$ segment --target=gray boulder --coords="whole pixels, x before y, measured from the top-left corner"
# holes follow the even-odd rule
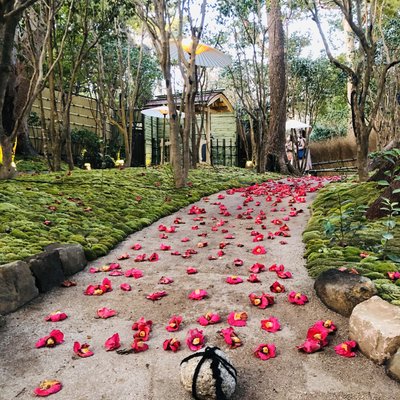
[[[45,248],[46,251],[54,251],[58,252],[61,262],[63,270],[65,276],[69,276],[81,271],[87,265],[87,261],[85,255],[83,247],[79,244],[63,244],[55,243],[50,245]]]
[[[344,316],[350,316],[353,309],[356,305],[374,296],[377,292],[374,283],[368,278],[355,274],[350,273],[346,271],[340,271],[336,269],[331,269],[321,273],[315,282],[314,287],[316,293],[323,303],[329,308]]]
[[[22,261],[18,261],[7,264],[0,265],[0,314],[6,314],[14,311],[37,296],[39,293],[38,289],[35,285],[35,280],[31,272],[28,264]]]
[[[65,279],[65,278],[60,257],[58,252],[54,251],[45,251],[29,258],[25,260],[29,265],[31,271],[35,278],[37,287],[41,293],[47,292],[49,290],[53,287],[61,284]]]
[[[182,384],[187,391],[191,392],[194,398],[201,400],[211,400],[230,399],[236,388],[236,370],[229,361],[226,355],[217,347],[208,347],[198,351],[182,360],[180,370]],[[219,384],[216,378],[218,378]]]

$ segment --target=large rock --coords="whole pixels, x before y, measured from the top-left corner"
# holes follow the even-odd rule
[[[361,351],[369,358],[378,364],[382,364],[392,356],[400,348],[400,307],[390,304],[376,295],[370,299],[356,306],[351,315],[349,323],[349,335],[351,339],[356,341]]]
[[[65,276],[69,276],[74,274],[84,269],[87,263],[83,247],[79,244],[62,244],[56,243],[50,245],[45,248],[46,251],[54,251],[58,252],[62,265],[63,271]]]
[[[392,378],[400,382],[400,347],[397,352],[391,357],[387,364],[386,369],[386,373]]]
[[[12,263],[6,264],[0,266],[0,314],[6,314],[14,311],[37,296],[39,293],[38,289],[35,285],[35,280],[31,272],[28,264],[22,261],[17,261]]]
[[[340,271],[336,269],[330,269],[320,274],[316,280],[314,286],[316,293],[324,304],[329,308],[344,316],[349,316],[356,305],[374,296],[377,292],[374,283],[368,278],[355,274],[350,273],[346,271]]]
[[[217,347],[209,347],[198,351],[182,360],[180,369],[181,377],[181,381],[185,389],[192,393],[193,397],[199,400],[209,400],[230,399],[236,388],[236,370],[229,361],[226,355]],[[213,372],[212,363],[215,369]]]
[[[29,265],[31,271],[35,278],[37,287],[41,293],[46,292],[52,288],[52,287],[60,285],[65,278],[59,254],[57,251],[45,251],[29,258],[26,260]]]

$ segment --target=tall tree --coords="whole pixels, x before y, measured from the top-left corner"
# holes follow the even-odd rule
[[[333,3],[343,15],[354,35],[355,41],[354,59],[352,65],[342,61],[332,54],[329,43],[323,30],[321,24],[319,9],[323,4],[318,5],[314,1],[307,3],[313,18],[316,23],[325,47],[329,60],[346,74],[350,82],[351,88],[351,94],[350,98],[352,115],[352,124],[357,146],[357,165],[359,181],[364,181],[368,179],[368,161],[369,139],[375,124],[377,115],[385,88],[385,84],[389,70],[400,63],[400,58],[385,60],[377,56],[377,49],[380,33],[377,29],[379,20],[385,11],[384,7],[380,7],[377,0],[368,1],[360,0],[333,0]]]

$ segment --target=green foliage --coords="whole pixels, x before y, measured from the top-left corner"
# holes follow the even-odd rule
[[[41,252],[46,245],[56,242],[67,243],[78,243],[82,245],[88,258],[92,259],[105,254],[128,235],[177,210],[207,195],[221,190],[267,180],[275,175],[259,175],[247,170],[235,168],[203,168],[191,171],[188,175],[193,187],[176,190],[169,167],[156,167],[154,168],[137,168],[87,171],[75,170],[69,175],[62,173],[51,173],[39,175],[21,175],[16,180],[0,181],[0,264],[18,260]]]

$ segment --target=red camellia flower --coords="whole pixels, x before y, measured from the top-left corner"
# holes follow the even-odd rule
[[[56,380],[45,380],[40,383],[39,387],[35,388],[33,393],[37,396],[42,397],[46,397],[52,394],[59,392],[62,388],[62,384],[60,381]]]
[[[292,278],[292,276],[291,272],[287,271],[280,271],[278,272],[277,270],[277,276],[282,279],[287,279]]]
[[[174,280],[173,279],[168,277],[162,276],[159,281],[158,283],[161,284],[169,284],[174,282]]]
[[[66,319],[67,318],[67,314],[59,311],[55,311],[57,312],[54,312],[45,317],[45,321],[58,322]]]
[[[220,257],[224,256],[226,254],[223,250],[219,250],[217,253],[217,256]]]
[[[138,330],[140,326],[145,325],[147,325],[150,329],[152,326],[153,322],[151,320],[147,320],[143,317],[142,317],[132,325],[132,330]]]
[[[320,350],[322,347],[321,342],[318,340],[313,340],[307,339],[305,342],[298,346],[296,346],[299,351],[302,351],[306,353],[313,353]]]
[[[322,320],[318,321],[313,325],[316,327],[321,326],[328,330],[328,333],[332,333],[336,331],[337,329],[338,328],[334,325],[333,321],[328,319],[329,320]]]
[[[261,255],[266,254],[266,251],[264,247],[260,245],[258,246],[257,246],[252,250],[252,254],[257,255]]]
[[[82,358],[86,358],[91,356],[95,354],[89,349],[90,345],[86,343],[82,344],[82,346],[79,342],[75,341],[73,346],[73,350],[75,354]]]
[[[353,351],[356,349],[357,345],[358,344],[354,341],[346,341],[334,347],[335,352],[339,355],[350,358],[351,357],[355,357],[356,355],[357,354]]]
[[[167,228],[165,225],[161,224],[158,226],[158,230],[161,231],[165,231]]]
[[[181,242],[187,242],[191,240],[187,237],[185,237],[181,239]]]
[[[160,250],[164,251],[168,251],[172,248],[171,247],[170,245],[166,245],[162,243],[160,246]]]
[[[265,271],[265,265],[259,263],[255,263],[254,265],[249,268],[249,271],[253,273],[258,273],[264,271]]]
[[[126,291],[131,291],[132,288],[131,287],[128,283],[122,283],[120,286],[121,290]]]
[[[226,278],[226,282],[230,284],[238,284],[243,282],[243,279],[235,275],[231,275],[233,276],[230,276]]]
[[[167,351],[177,352],[180,348],[180,341],[175,338],[170,338],[172,339],[168,339],[163,342],[163,349]]]
[[[209,312],[199,317],[197,321],[198,321],[200,325],[205,326],[215,324],[219,322],[220,322],[221,318],[220,318],[219,314]]]
[[[64,340],[64,334],[59,330],[52,330],[49,335],[41,338],[36,342],[35,346],[36,348],[47,347],[54,347],[59,344],[61,344]]]
[[[159,257],[157,253],[153,253],[148,257],[148,261],[153,262],[155,262],[159,260]]]
[[[137,255],[134,260],[134,262],[142,262],[146,261],[146,259],[147,255],[145,254],[140,254],[142,255]]]
[[[203,248],[208,246],[208,242],[199,242],[198,244],[197,242],[197,247],[199,248]]]
[[[106,349],[106,351],[112,351],[118,349],[120,346],[120,338],[118,333],[116,333],[107,339],[104,345]]]
[[[138,243],[135,243],[132,247],[131,245],[131,249],[136,250],[140,250],[142,247],[142,245]]]
[[[188,275],[189,273],[189,275],[192,274],[196,274],[198,272],[196,268],[192,267],[188,267],[186,271]]]
[[[168,239],[168,235],[166,235],[163,231],[163,233],[159,235],[159,238],[163,240],[164,239]]]
[[[104,278],[101,285],[89,285],[86,289],[84,293],[86,295],[94,295],[96,296],[104,294],[104,293],[112,291],[112,287],[111,282],[108,278]]]
[[[241,327],[246,326],[248,316],[246,312],[232,312],[228,315],[227,322],[232,326]]]
[[[149,347],[144,341],[139,339],[140,338],[135,338],[134,341],[131,346],[134,352],[137,353],[146,351]]]
[[[202,289],[197,289],[195,290],[188,295],[189,299],[196,300],[201,300],[208,295],[207,291],[206,291]]]
[[[235,266],[242,266],[243,264],[243,260],[239,259],[235,259],[233,262]]]
[[[181,316],[177,316],[173,315],[169,321],[168,326],[166,326],[166,330],[170,332],[178,331],[182,322],[183,318]]]
[[[188,346],[191,351],[195,351],[199,350],[204,346],[204,342],[205,338],[204,339],[203,331],[196,328],[189,330],[187,335],[186,342]]]
[[[165,296],[167,296],[167,292],[165,291],[158,291],[160,292],[155,292],[148,295],[146,298],[153,301],[156,301],[160,299]]]
[[[142,277],[143,277],[143,272],[141,270],[132,268],[128,270],[124,272],[125,277],[133,277],[134,279],[138,279]]]
[[[99,273],[100,271],[100,269],[95,267],[91,267],[88,272],[93,274],[95,273]]]
[[[118,270],[113,270],[107,275],[112,276],[122,276],[125,274],[122,271]]]
[[[271,295],[264,293],[263,293],[259,296],[252,292],[249,296],[250,301],[253,305],[259,307],[257,308],[263,309],[267,308],[269,306],[274,304],[274,297]]]
[[[276,356],[276,348],[274,344],[260,344],[254,351],[254,355],[262,360],[267,360],[271,358],[275,358]]]
[[[400,272],[394,271],[390,272],[387,272],[387,274],[389,278],[389,279],[394,280],[400,279]]]
[[[105,308],[98,309],[97,311],[97,315],[99,318],[106,319],[114,316],[118,313],[115,310],[104,307]]]
[[[264,236],[263,234],[259,234],[257,235],[253,238],[253,242],[259,242],[264,240]]]
[[[235,236],[232,234],[228,234],[223,238],[228,239],[235,239]]]
[[[314,325],[308,329],[307,335],[307,339],[310,340],[319,341],[322,347],[326,346],[328,343],[327,337],[329,333],[327,329],[322,326],[316,326]]]
[[[255,283],[261,282],[257,275],[253,273],[254,274],[250,274],[250,275],[247,279],[248,282]]]
[[[243,344],[241,340],[237,335],[232,327],[228,327],[230,328],[223,329],[218,332],[224,339],[231,349],[233,349],[239,347]]]
[[[129,254],[127,253],[125,253],[117,257],[118,260],[125,260],[130,258]]]
[[[288,298],[289,302],[293,304],[302,305],[303,305],[308,302],[308,297],[305,295],[299,292],[298,292],[293,291],[289,293]]]
[[[261,320],[261,329],[265,330],[265,331],[273,333],[278,331],[281,327],[279,322],[277,318],[271,316],[270,318],[263,320]]]
[[[148,341],[151,330],[151,325],[149,325],[145,323],[141,324],[140,323],[137,327],[137,331],[134,335],[134,338],[140,339],[142,341]]]
[[[281,293],[285,292],[285,287],[281,284],[279,282],[275,281],[270,287],[271,292],[276,293]]]

